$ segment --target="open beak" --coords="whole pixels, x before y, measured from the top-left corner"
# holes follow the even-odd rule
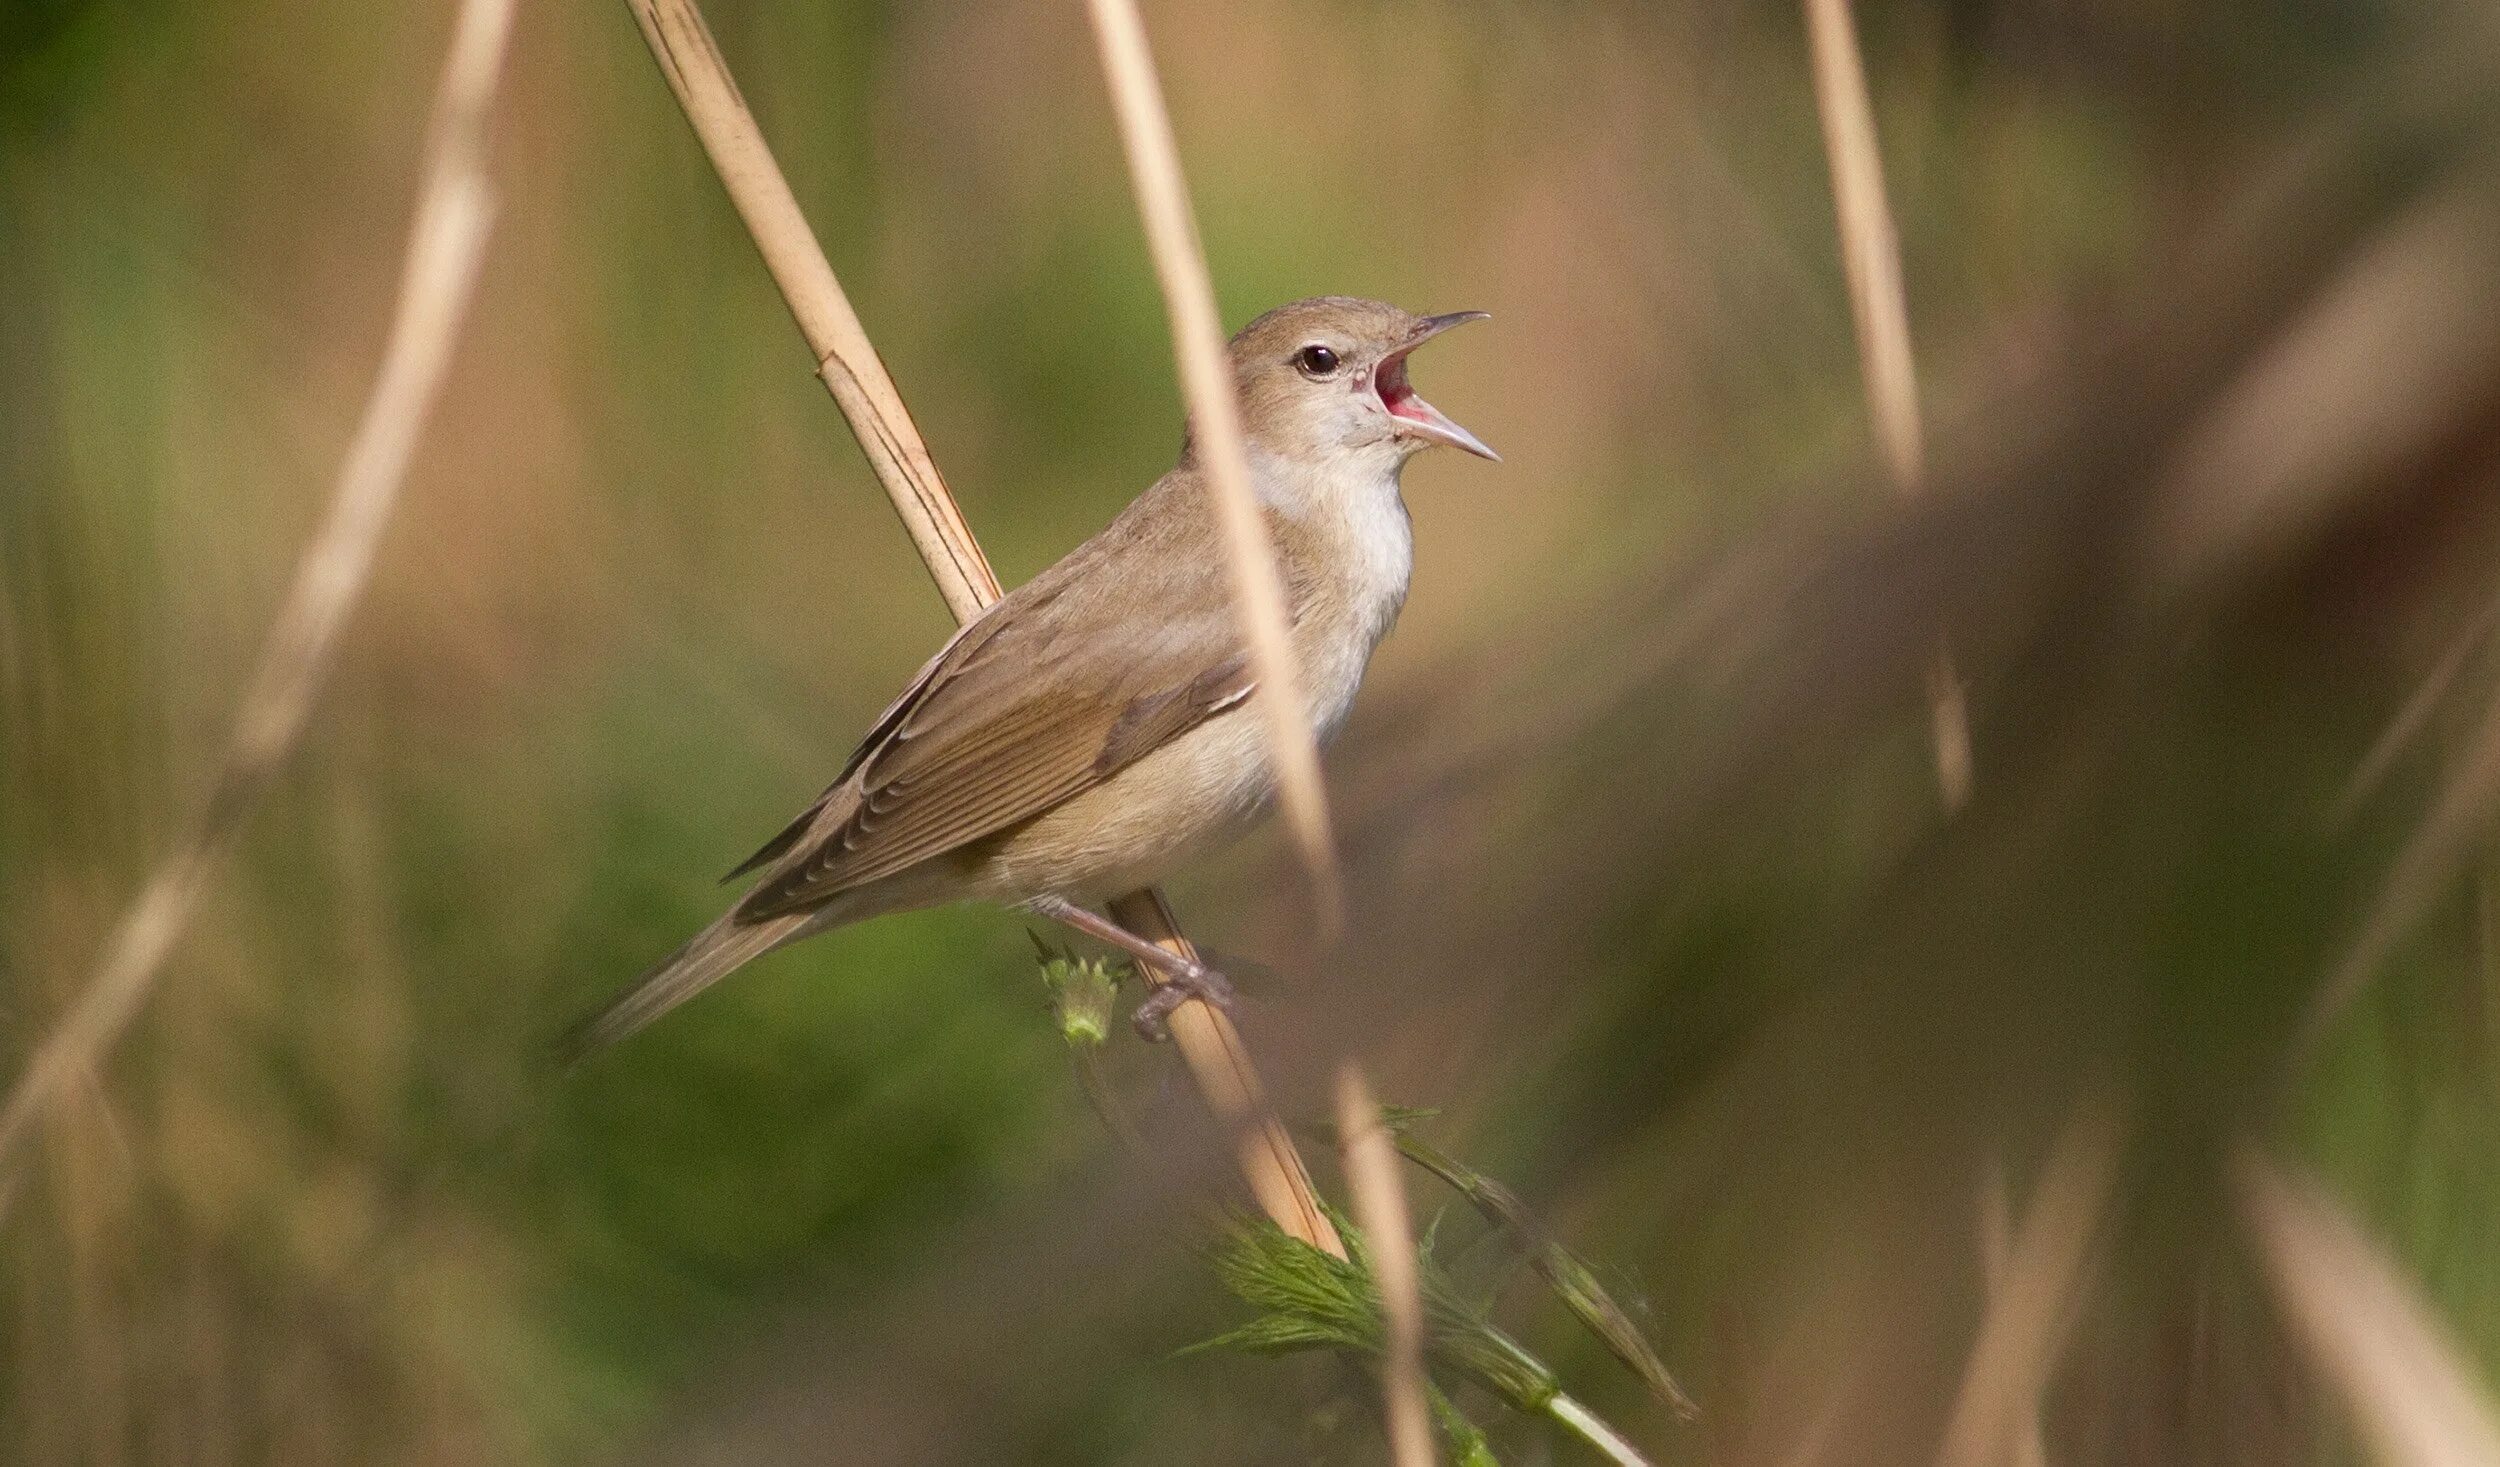
[[[1452,327],[1476,320],[1489,319],[1488,312],[1465,311],[1423,318],[1408,342],[1383,357],[1375,372],[1374,383],[1385,411],[1400,421],[1401,429],[1429,442],[1443,443],[1498,463],[1499,455],[1474,435],[1416,394],[1406,378],[1406,358],[1415,348]]]

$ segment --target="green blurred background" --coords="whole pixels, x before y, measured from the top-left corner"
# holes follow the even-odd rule
[[[1940,468],[1929,499],[1893,498],[1873,463],[1799,16],[1787,5],[1195,1],[1147,6],[1227,320],[1320,292],[1495,314],[1418,362],[1424,390],[1507,459],[1422,458],[1407,477],[1420,566],[1333,770],[1358,897],[1356,938],[1314,951],[1292,868],[1269,833],[1174,885],[1181,912],[1249,987],[1248,1025],[1293,1112],[1348,1043],[1445,1146],[1506,1179],[1624,1288],[1706,1414],[1679,1425],[1453,1215],[1443,1244],[1502,1317],[1664,1462],[1931,1461],[1983,1300],[1978,1218],[1999,1177],[2017,1208],[2076,1106],[2110,1105],[2126,1157],[2043,1416],[2050,1462],[2344,1461],[2353,1438],[2278,1327],[2235,1212],[2224,1158],[2249,1143],[2322,1169],[2479,1362],[2500,1360],[2500,1078],[2488,631],[2500,369],[2486,27],[2464,11],[2331,0],[2248,7],[2020,0],[1867,7],[1862,20]],[[588,1069],[555,1074],[545,1039],[719,909],[713,880],[810,796],[948,624],[621,4],[523,5],[495,135],[501,207],[479,302],[333,685],[130,1040],[45,1130],[0,1242],[0,1459],[33,1463],[1378,1461],[1368,1386],[1321,1364],[1172,1354],[1239,1318],[1193,1251],[1220,1167],[1157,1186],[1100,1134],[1048,1024],[1021,921],[975,909],[882,920],[779,956]],[[254,652],[327,491],[381,346],[449,7],[18,0],[0,10],[0,1042],[10,1075],[85,978],[115,915],[203,795]],[[715,0],[720,44],[1003,578],[1019,581],[1089,534],[1171,462],[1181,422],[1165,334],[1080,5]],[[1963,655],[1978,736],[1978,798],[1948,818],[1928,770],[1918,675],[1939,633]],[[1115,1078],[1176,1152],[1207,1153],[1174,1057],[1123,1041]],[[2380,928],[2359,995],[2300,1040],[2316,992]],[[1578,1460],[1473,1396],[1506,1461]],[[2443,667],[2385,758],[2372,745]]]

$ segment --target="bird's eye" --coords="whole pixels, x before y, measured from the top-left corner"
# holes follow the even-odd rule
[[[1295,364],[1305,375],[1315,378],[1325,377],[1336,371],[1339,365],[1338,355],[1328,346],[1320,344],[1310,344],[1301,349],[1294,358]]]

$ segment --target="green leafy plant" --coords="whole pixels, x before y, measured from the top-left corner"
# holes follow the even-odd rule
[[[1668,1371],[1630,1316],[1603,1287],[1592,1267],[1553,1238],[1514,1192],[1496,1180],[1448,1156],[1414,1134],[1410,1123],[1428,1113],[1407,1111],[1390,1115],[1401,1153],[1460,1193],[1487,1220],[1510,1236],[1569,1311],[1683,1420],[1697,1419],[1698,1407]]]
[[[1369,1362],[1384,1349],[1383,1313],[1368,1240],[1347,1216],[1322,1202],[1348,1250],[1345,1259],[1312,1247],[1264,1218],[1230,1214],[1208,1257],[1221,1284],[1261,1313],[1239,1326],[1189,1349],[1191,1354],[1231,1349],[1270,1355],[1329,1348]],[[1412,1126],[1432,1111],[1387,1107],[1383,1113],[1403,1155],[1451,1187],[1518,1248],[1572,1314],[1677,1414],[1691,1420],[1698,1410],[1588,1264],[1554,1239],[1513,1191],[1415,1136]],[[1417,1242],[1417,1271],[1429,1358],[1484,1387],[1520,1413],[1558,1424],[1620,1464],[1646,1461],[1624,1437],[1564,1390],[1556,1372],[1497,1326],[1434,1258],[1438,1221]],[[1070,1052],[1089,1102],[1114,1136],[1133,1149],[1139,1141],[1101,1070],[1100,1051],[1110,1036],[1119,990],[1131,973],[1123,966],[1080,957],[1035,935],[1032,939],[1055,1026]],[[1426,1399],[1459,1467],[1495,1467],[1497,1459],[1483,1433],[1436,1383]]]
[[[1333,1348],[1368,1360],[1382,1349],[1382,1315],[1368,1244],[1351,1220],[1332,1211],[1331,1219],[1348,1245],[1348,1259],[1337,1259],[1288,1236],[1264,1220],[1239,1218],[1209,1258],[1226,1289],[1262,1312],[1242,1325],[1191,1348],[1191,1353],[1230,1349],[1275,1354]],[[1481,1385],[1521,1414],[1554,1422],[1619,1464],[1639,1464],[1646,1460],[1626,1439],[1563,1389],[1557,1373],[1489,1320],[1483,1306],[1467,1296],[1434,1258],[1435,1231],[1428,1228],[1418,1247],[1418,1279],[1426,1321],[1427,1354],[1433,1362]],[[1481,1431],[1436,1387],[1432,1405],[1456,1460],[1477,1465],[1495,1461]]]

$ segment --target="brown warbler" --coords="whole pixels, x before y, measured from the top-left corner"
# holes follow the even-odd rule
[[[1185,437],[1179,463],[1099,533],[959,630],[879,718],[827,791],[730,875],[762,874],[733,907],[574,1032],[577,1053],[618,1041],[759,955],[820,931],[890,913],[974,898],[1024,908],[1117,946],[1170,975],[1137,1015],[1148,1033],[1185,997],[1225,998],[1223,980],[1204,965],[1168,953],[1087,908],[1158,881],[1177,864],[1240,833],[1269,807],[1276,789],[1225,565],[1226,547],[1206,477]],[[1408,382],[1406,358],[1421,343],[1484,312],[1419,317],[1380,302],[1331,296],[1288,304],[1251,321],[1230,343],[1253,482],[1286,589],[1301,689],[1315,734],[1324,741],[1344,722],[1371,655],[1398,615],[1409,587],[1413,543],[1399,478],[1410,456],[1436,442],[1495,460],[1491,449],[1417,395]]]

